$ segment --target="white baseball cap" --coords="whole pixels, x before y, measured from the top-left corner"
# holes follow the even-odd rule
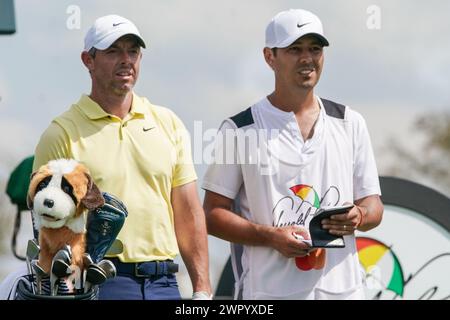
[[[117,15],[107,15],[97,19],[87,33],[84,40],[84,50],[88,51],[94,48],[101,50],[104,50],[110,47],[116,40],[125,35],[130,34],[136,36],[140,46],[144,48],[146,47],[144,42],[136,26],[129,20]]]
[[[328,40],[324,36],[322,23],[316,15],[308,11],[300,9],[292,9],[281,12],[274,16],[266,28],[266,47],[271,48],[284,48],[290,45],[301,37],[311,34],[319,38],[324,46],[328,46],[329,44]]]

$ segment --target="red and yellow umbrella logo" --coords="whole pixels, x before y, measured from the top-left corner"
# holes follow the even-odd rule
[[[367,280],[370,278],[378,284],[383,289],[392,291],[398,295],[403,297],[404,287],[404,277],[402,268],[399,260],[390,247],[383,243],[377,240],[365,237],[357,237],[356,242],[359,260],[365,271]]]
[[[320,201],[319,197],[317,193],[312,186],[301,184],[294,186],[290,188],[291,191],[303,201],[305,201],[309,203],[314,207],[318,209],[320,206]]]

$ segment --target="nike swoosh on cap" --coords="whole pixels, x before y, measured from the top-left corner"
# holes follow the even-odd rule
[[[115,27],[119,25],[123,24],[126,22],[121,22],[119,23],[113,23],[113,27]]]
[[[298,24],[297,22],[297,27],[300,28],[301,28],[306,25],[312,23],[310,22],[306,22],[308,23]]]

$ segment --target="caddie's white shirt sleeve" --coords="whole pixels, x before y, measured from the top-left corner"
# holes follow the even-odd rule
[[[235,199],[243,183],[242,171],[238,159],[239,158],[236,152],[237,148],[236,143],[237,143],[236,134],[237,129],[234,125],[231,120],[225,120],[219,129],[215,142],[215,147],[213,153],[212,162],[209,166],[206,172],[201,186],[203,189],[217,193],[230,199]]]
[[[353,185],[354,183],[353,192],[354,201],[371,195],[381,195],[378,173],[369,133],[364,118],[358,113],[352,110],[349,114],[354,127],[353,135],[354,151],[354,162]]]

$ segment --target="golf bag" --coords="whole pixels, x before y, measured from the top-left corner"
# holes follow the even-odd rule
[[[101,192],[105,200],[104,205],[88,213],[86,229],[86,251],[90,256],[92,260],[92,265],[99,263],[108,252],[115,240],[123,225],[128,214],[127,210],[124,204],[115,196],[106,192]],[[14,300],[94,300],[98,298],[98,285],[93,285],[87,292],[79,294],[69,293],[67,288],[62,281],[58,290],[57,295],[41,294],[36,294],[34,288],[36,288],[36,278],[34,274],[30,274],[20,278],[17,284],[16,291],[14,296]],[[45,283],[48,283],[48,277],[42,282],[45,289]],[[49,292],[49,290],[43,290],[43,293]],[[116,248],[114,254],[118,253]]]
[[[48,294],[48,295],[43,294],[39,295],[34,293],[32,287],[33,275],[29,275],[21,278],[18,282],[15,295],[15,300],[98,300],[98,286],[91,287],[93,288],[86,293],[78,294],[60,294],[58,291],[58,295],[53,296]]]

